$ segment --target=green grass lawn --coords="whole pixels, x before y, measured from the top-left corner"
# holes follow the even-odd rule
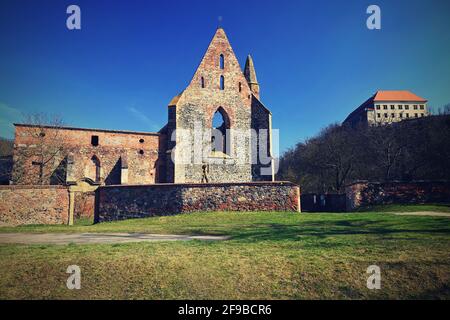
[[[450,217],[402,216],[386,213],[378,207],[376,212],[367,212],[343,214],[256,213],[234,213],[230,212],[200,213],[132,220],[91,225],[85,220],[75,226],[30,226],[14,228],[0,228],[0,232],[135,232],[189,234],[218,234],[231,236],[231,240],[219,242],[203,242],[199,241],[114,244],[64,245],[0,245],[0,299],[19,298],[98,299],[329,299],[450,299]],[[82,271],[82,290],[66,289],[66,267],[73,264],[80,266]],[[370,290],[366,288],[367,267],[374,264],[380,266],[382,279],[380,290]],[[403,211],[431,211],[410,207]]]
[[[380,205],[369,207],[359,209],[359,212],[421,212],[439,212],[450,213],[450,204],[431,204],[409,205],[404,205],[395,204],[391,205]]]

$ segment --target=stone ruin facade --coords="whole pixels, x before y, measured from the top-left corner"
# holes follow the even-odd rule
[[[218,28],[189,85],[178,95],[173,98],[168,106],[168,123],[158,132],[140,132],[62,127],[26,124],[15,124],[14,164],[12,178],[14,184],[62,184],[76,186],[83,191],[90,191],[101,185],[173,183],[211,183],[274,181],[274,162],[271,152],[271,112],[260,102],[260,91],[252,58],[248,56],[244,70],[242,70],[223,29]],[[222,118],[222,124],[216,128],[213,124],[213,117]],[[202,151],[197,153],[199,146]],[[48,153],[47,157],[41,154]]]
[[[223,209],[262,210],[286,209],[299,210],[300,206],[297,200],[299,193],[298,187],[274,182],[275,160],[272,155],[271,113],[260,100],[260,90],[253,61],[249,54],[243,71],[223,29],[218,28],[188,86],[168,103],[168,122],[159,132],[141,132],[67,127],[40,123],[15,124],[15,136],[13,156],[12,186],[2,189],[1,199],[11,198],[7,195],[19,191],[25,194],[35,186],[37,191],[29,194],[41,195],[47,205],[37,208],[29,207],[31,222],[38,223],[48,221],[46,213],[51,212],[57,222],[64,220],[65,205],[57,211],[50,207],[55,203],[54,191],[53,186],[62,186],[68,190],[67,199],[58,203],[67,203],[69,210],[69,225],[77,218],[93,216],[108,199],[107,193],[114,189],[100,190],[109,186],[122,186],[123,196],[132,203],[142,201],[131,196],[124,186],[139,186],[150,188],[147,194],[160,197],[160,186],[171,184],[170,190],[189,190],[181,193],[168,192],[162,198],[168,200],[159,205],[159,209],[170,211],[172,203],[178,203],[176,212],[188,212],[198,207],[187,195],[193,189],[185,185],[205,185],[199,189],[200,198],[212,196],[214,200],[202,209],[207,210]],[[8,200],[4,205],[26,215],[28,209]],[[8,216],[0,218],[3,223],[21,223],[25,220]],[[120,212],[123,208],[118,202],[113,217],[127,217],[127,213]],[[147,215],[156,210],[158,199],[145,199],[145,203],[153,203]],[[265,196],[263,190],[271,190],[272,198]],[[235,195],[238,189],[243,195]],[[223,196],[213,195],[220,191]],[[257,183],[268,183],[266,187]],[[226,195],[233,189],[233,194]]]

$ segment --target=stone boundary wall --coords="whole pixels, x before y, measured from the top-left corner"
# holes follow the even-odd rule
[[[67,187],[61,186],[47,186],[25,185],[10,185],[6,186],[0,186],[0,226],[10,226],[30,224],[67,224],[69,217],[69,193]]]
[[[373,205],[390,204],[410,204],[433,203],[450,203],[450,181],[419,181],[405,182],[397,181],[380,183],[376,182],[358,181],[346,187],[346,202],[347,210],[350,211],[361,207],[365,207]]]
[[[300,190],[298,186],[289,182],[252,182],[250,183],[179,184],[129,185],[107,186],[99,187],[96,192],[96,208],[95,221],[99,222],[156,216],[161,216],[198,211],[287,211],[300,212]]]

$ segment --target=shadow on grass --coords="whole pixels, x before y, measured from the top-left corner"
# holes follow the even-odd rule
[[[417,212],[421,211],[436,212],[450,212],[450,203],[430,203],[428,204],[397,204],[375,205],[371,205],[359,208],[354,212]]]
[[[256,227],[240,229],[231,229],[232,240],[249,241],[271,241],[300,240],[305,237],[316,238],[320,239],[329,237],[362,235],[363,236],[375,235],[386,240],[391,239],[398,239],[397,235],[402,235],[403,239],[416,240],[426,235],[450,235],[450,227],[444,223],[447,221],[439,221],[421,225],[405,225],[375,221],[353,221],[340,220],[336,221],[304,222],[298,225],[274,224],[260,224]]]

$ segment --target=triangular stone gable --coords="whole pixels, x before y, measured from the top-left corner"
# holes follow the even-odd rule
[[[186,89],[219,90],[220,90],[220,77],[223,76],[225,85],[225,91],[239,93],[245,100],[249,100],[249,96],[251,92],[242,70],[224,30],[222,28],[218,28],[205,53],[189,85]],[[220,55],[224,55],[224,68],[220,69]],[[202,78],[203,76],[205,88],[202,88]]]

